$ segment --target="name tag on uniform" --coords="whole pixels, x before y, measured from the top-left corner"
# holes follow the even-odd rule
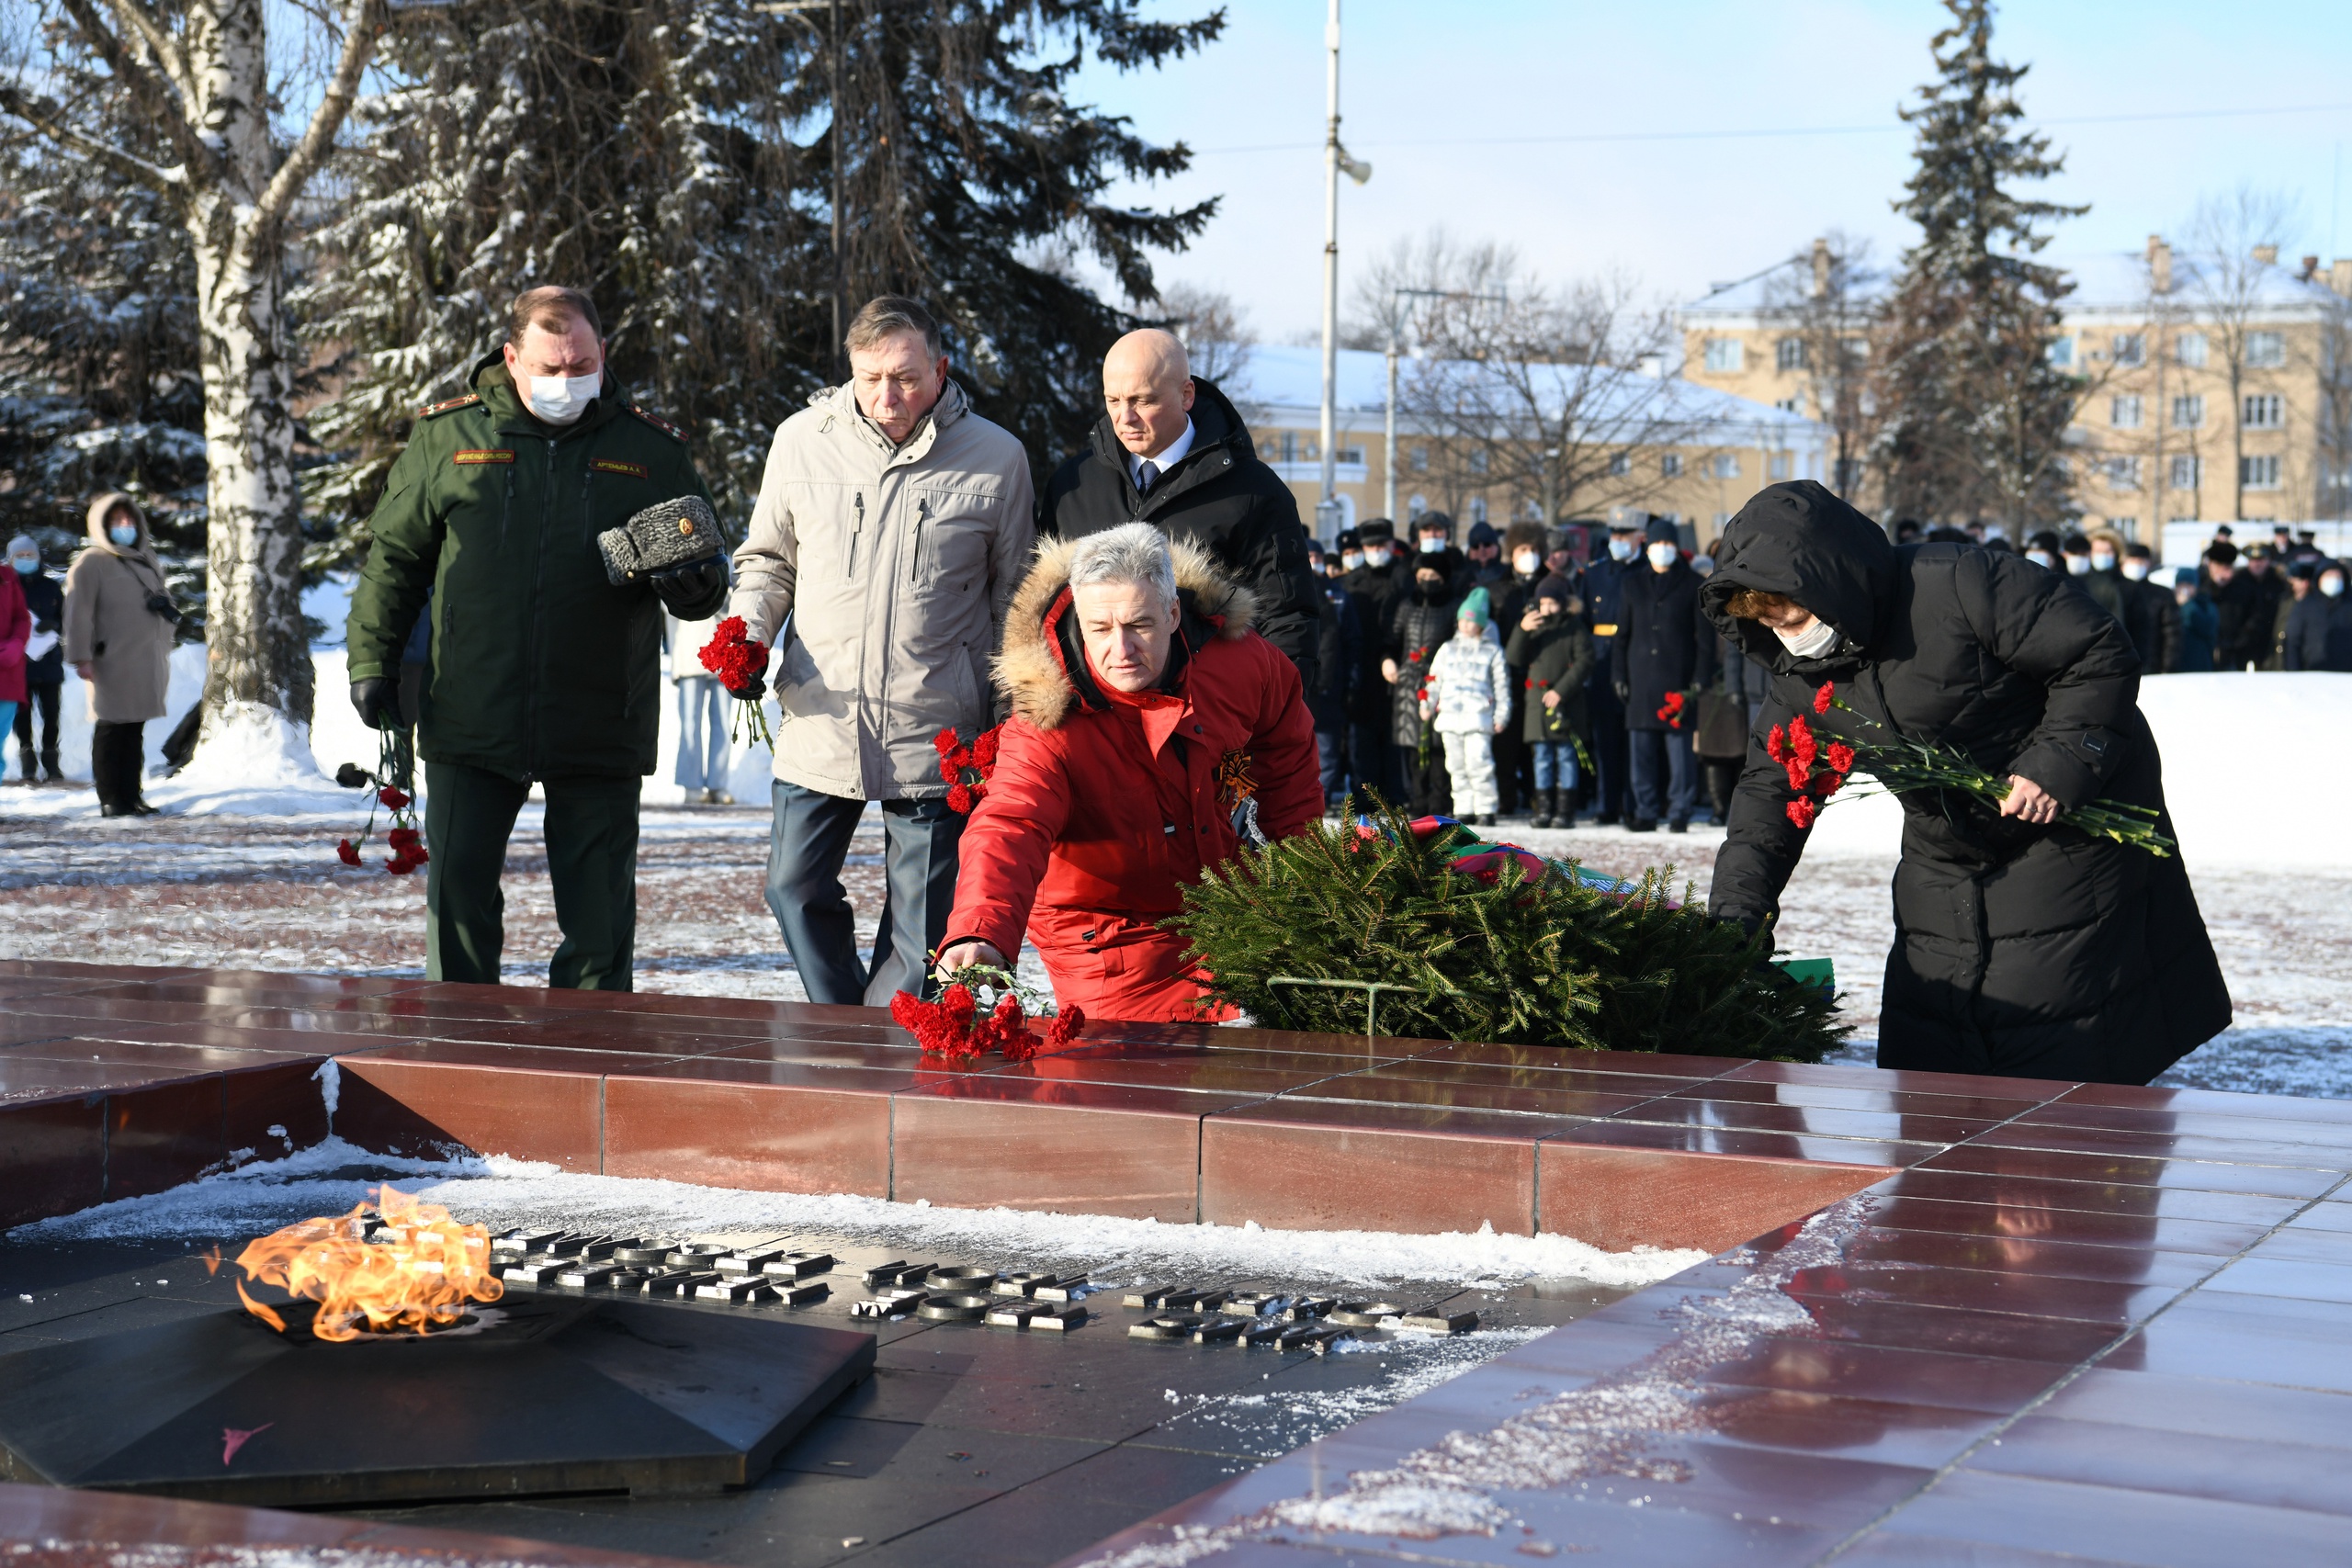
[[[624,475],[639,479],[650,479],[650,469],[643,465],[616,459],[591,458],[588,464],[590,470]]]
[[[512,450],[499,449],[460,449],[453,454],[452,463],[458,466],[470,466],[489,464],[512,464],[514,460],[514,454]]]

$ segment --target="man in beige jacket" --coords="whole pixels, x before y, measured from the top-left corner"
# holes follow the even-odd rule
[[[1026,456],[1015,436],[976,413],[951,379],[936,322],[915,300],[883,295],[861,309],[847,331],[852,381],[822,391],[777,429],[746,541],[736,553],[737,582],[726,614],[743,618],[749,638],[776,647],[774,815],[766,897],[811,1001],[883,1006],[896,990],[920,991],[954,902],[962,817],[948,807],[933,740],[946,728],[968,742],[991,722],[989,663],[1000,641],[1006,604],[1025,573],[1034,543],[1034,492]],[[871,962],[859,961],[850,903],[839,877],[852,834],[868,800],[881,803],[887,847],[885,900]]]

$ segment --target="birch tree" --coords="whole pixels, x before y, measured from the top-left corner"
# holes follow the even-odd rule
[[[56,71],[18,70],[0,85],[0,110],[60,147],[161,197],[187,232],[196,268],[195,316],[203,389],[208,499],[206,735],[217,734],[226,721],[309,724],[312,705],[312,672],[300,609],[301,533],[290,397],[296,367],[284,298],[287,247],[294,205],[334,143],[387,15],[382,0],[349,0],[320,24],[330,30],[333,54],[307,122],[289,138],[272,120],[278,94],[295,97],[305,84],[273,83],[269,0],[44,0],[44,39],[51,52],[94,74],[133,134],[109,138],[49,94]]]

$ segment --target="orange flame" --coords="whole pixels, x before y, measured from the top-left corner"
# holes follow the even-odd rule
[[[460,1321],[469,1302],[495,1302],[504,1291],[492,1270],[486,1226],[460,1224],[440,1205],[422,1201],[385,1185],[376,1190],[375,1214],[396,1232],[394,1240],[373,1244],[364,1241],[371,1209],[364,1202],[344,1216],[308,1219],[251,1242],[235,1260],[250,1278],[320,1302],[311,1330],[322,1339],[346,1342],[365,1333],[398,1328],[419,1331]],[[276,1312],[247,1296],[241,1282],[237,1289],[248,1310],[284,1332],[285,1323]]]
[[[199,1255],[207,1269],[209,1277],[216,1275],[223,1261],[220,1247],[217,1244],[203,1254]]]

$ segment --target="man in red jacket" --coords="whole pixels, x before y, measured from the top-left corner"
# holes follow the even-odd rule
[[[1204,552],[1137,522],[1046,547],[1009,608],[995,680],[1011,703],[994,773],[963,835],[956,900],[938,964],[944,973],[976,962],[1003,965],[1026,934],[1036,943],[1061,1004],[1078,1003],[1089,1017],[1145,1021],[1197,1020],[1204,978],[1182,938],[1158,924],[1182,908],[1180,889],[1238,852],[1250,819],[1268,840],[1290,835],[1320,817],[1323,806],[1313,727],[1295,665],[1251,628],[1257,598],[1222,574]]]

